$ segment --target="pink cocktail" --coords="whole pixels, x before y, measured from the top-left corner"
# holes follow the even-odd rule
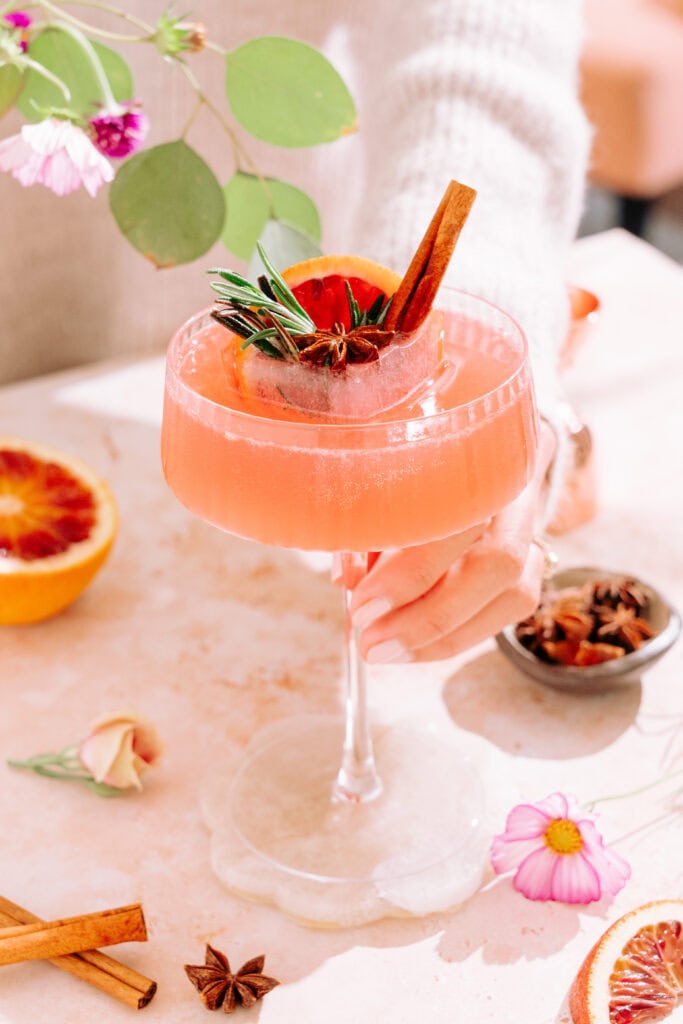
[[[363,565],[367,552],[430,542],[490,519],[515,497],[528,482],[535,462],[537,423],[526,345],[520,329],[500,310],[471,296],[444,289],[422,332],[427,343],[438,347],[439,358],[429,376],[400,390],[402,367],[410,367],[410,349],[398,353],[391,379],[391,363],[352,366],[344,382],[325,368],[308,368],[255,392],[244,372],[236,337],[201,313],[178,331],[169,348],[162,439],[163,470],[170,488],[192,512],[226,531],[271,545],[343,553],[347,570]],[[448,876],[442,900],[452,903],[460,892],[445,864],[467,861],[466,846],[477,831],[481,794],[474,771],[454,750],[433,744],[421,767],[414,734],[389,752],[386,772],[376,766],[365,704],[364,668],[348,628],[349,690],[345,731],[336,722],[283,726],[282,734],[257,747],[233,782],[230,796],[232,828],[220,873],[233,888],[273,901],[299,917],[326,923],[355,923],[392,912],[390,891],[401,881]],[[431,772],[462,778],[450,797],[440,796],[438,823],[434,829],[433,788],[410,780],[431,763]],[[269,810],[265,824],[248,815],[256,794]],[[354,420],[348,392],[364,393],[363,415]],[[337,750],[344,736],[344,760],[340,771]],[[400,868],[390,851],[403,850]],[[323,901],[322,886],[335,895]],[[404,837],[420,833],[417,845]]]

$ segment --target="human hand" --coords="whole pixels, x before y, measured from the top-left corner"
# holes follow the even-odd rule
[[[359,649],[368,662],[421,662],[447,658],[470,648],[507,625],[527,617],[538,606],[545,564],[544,551],[533,541],[544,496],[545,477],[557,443],[552,429],[542,422],[537,463],[533,477],[523,492],[488,524],[482,524],[439,541],[384,554],[354,589],[350,607],[354,624],[360,631]]]

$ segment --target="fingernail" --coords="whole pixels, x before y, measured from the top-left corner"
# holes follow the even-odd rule
[[[408,662],[412,660],[411,656],[404,646],[398,640],[392,639],[393,640],[384,641],[370,648],[366,656],[366,661],[372,663],[389,662],[393,663],[402,662]]]
[[[353,626],[358,630],[362,630],[377,619],[391,610],[392,606],[391,602],[386,598],[374,598],[362,605],[354,613],[352,617]]]

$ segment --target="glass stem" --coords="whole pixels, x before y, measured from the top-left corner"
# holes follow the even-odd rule
[[[367,701],[366,666],[358,650],[356,631],[352,624],[349,610],[353,587],[367,571],[367,554],[344,553],[341,557],[344,586],[347,690],[345,712],[345,733],[342,763],[335,782],[334,795],[335,800],[355,803],[368,802],[378,797],[382,791],[382,783],[376,771],[370,728]]]

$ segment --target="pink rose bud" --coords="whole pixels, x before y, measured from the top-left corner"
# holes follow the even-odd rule
[[[161,743],[155,730],[151,725],[132,713],[120,712],[105,716],[93,724],[87,737],[82,742],[78,750],[79,759],[96,781],[118,789],[136,788],[141,789],[140,776],[147,767],[157,762],[161,753]]]

